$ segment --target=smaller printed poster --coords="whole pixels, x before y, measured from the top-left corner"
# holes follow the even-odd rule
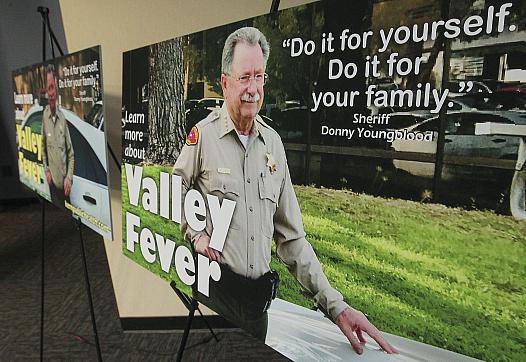
[[[80,218],[83,223],[107,238],[112,239],[110,203],[108,189],[106,143],[104,128],[104,114],[100,47],[97,46],[45,62],[13,71],[13,92],[15,108],[16,136],[18,147],[18,160],[20,181],[43,198],[62,208],[70,210],[75,218]]]

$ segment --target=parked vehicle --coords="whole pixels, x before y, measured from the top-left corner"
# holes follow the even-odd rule
[[[204,98],[199,100],[195,106],[197,108],[205,108],[210,110],[213,111],[214,109],[221,108],[224,102],[224,100],[220,98]]]
[[[224,100],[220,98],[204,98],[196,102],[192,108],[186,110],[186,126],[185,130],[188,134],[193,126],[194,126],[200,121],[205,118],[213,111],[222,107]]]
[[[102,101],[99,101],[94,104],[92,108],[84,118],[86,122],[87,122],[96,128],[102,131],[104,131],[104,118],[103,105]]]
[[[382,126],[382,128],[393,129],[403,129],[420,123],[433,116],[434,115],[427,110],[412,110],[414,111],[400,112],[396,112],[389,114],[389,122],[386,126]]]
[[[498,88],[498,92],[503,92],[520,93],[525,94],[526,92],[526,84],[522,83],[517,83],[519,84],[514,84],[502,85],[502,86]]]
[[[475,124],[486,122],[513,124],[526,124],[526,114],[521,114],[517,112],[452,112],[447,114],[445,130],[445,137],[444,154],[450,156],[477,157],[492,159],[516,159],[519,143],[518,137],[494,135],[475,135]],[[437,149],[437,142],[440,123],[438,116],[435,116],[405,129],[409,132],[420,132],[433,131],[433,137],[431,142],[426,141],[408,140],[399,139],[392,142],[392,149],[396,151],[435,154]],[[476,177],[491,178],[491,171],[487,168],[480,168],[480,174],[475,175],[472,166],[445,164],[442,175],[444,180],[467,177],[472,179]],[[393,163],[396,169],[405,171],[412,175],[429,178],[433,178],[435,165],[431,163],[394,159]]]
[[[449,89],[449,93],[448,93],[450,97],[454,97],[459,96],[464,94],[483,93],[492,93],[491,89],[485,84],[479,81],[465,80],[452,80],[447,83],[446,89],[447,88]],[[468,83],[469,81],[472,86],[468,87],[466,83]]]
[[[454,105],[448,107],[448,111],[471,111],[475,110],[484,111],[506,111],[510,110],[517,111],[526,111],[526,96],[522,96],[521,94],[516,94],[508,92],[495,92],[493,93],[477,93],[460,96],[448,99],[446,103],[450,102]]]

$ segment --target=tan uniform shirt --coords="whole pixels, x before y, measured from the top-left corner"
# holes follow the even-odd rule
[[[234,272],[249,278],[256,279],[268,271],[271,258],[271,247],[272,239],[276,241],[278,255],[305,289],[313,293],[315,302],[329,312],[334,319],[347,306],[340,293],[331,287],[311,246],[305,238],[300,209],[291,181],[284,148],[279,135],[257,116],[246,149],[241,142],[225,107],[213,112],[208,117],[197,124],[198,134],[197,144],[184,146],[174,166],[173,173],[182,177],[184,193],[191,188],[198,190],[202,195],[211,194],[219,197],[221,201],[226,198],[236,202],[235,210],[221,256],[221,263],[227,264]],[[193,231],[183,219],[181,227],[186,239],[193,241],[200,233]],[[206,233],[211,236],[211,221],[208,215]]]
[[[64,179],[67,175],[72,182],[74,167],[74,153],[69,132],[64,114],[57,108],[55,120],[53,120],[49,105],[43,110],[42,125],[42,150],[43,162],[45,169],[49,169],[51,173],[55,187],[63,189]]]

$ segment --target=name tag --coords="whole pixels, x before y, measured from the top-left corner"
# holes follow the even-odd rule
[[[225,174],[230,174],[231,172],[229,168],[218,168],[218,173]]]

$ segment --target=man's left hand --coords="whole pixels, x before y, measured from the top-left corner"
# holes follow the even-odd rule
[[[382,336],[381,333],[367,318],[363,313],[358,310],[351,308],[345,308],[336,318],[335,322],[346,337],[347,337],[353,348],[358,354],[363,354],[363,349],[362,344],[366,343],[365,339],[363,336],[362,332],[366,332],[371,337],[379,344],[382,349],[388,353],[398,353]]]
[[[64,179],[64,193],[66,197],[69,197],[69,195],[71,191],[71,182],[69,178],[69,177],[66,176]]]
[[[209,246],[210,242],[210,237],[205,234],[201,234],[194,243],[194,247],[196,252],[205,256],[209,258],[210,260],[219,262],[220,260],[220,252],[214,249]]]

